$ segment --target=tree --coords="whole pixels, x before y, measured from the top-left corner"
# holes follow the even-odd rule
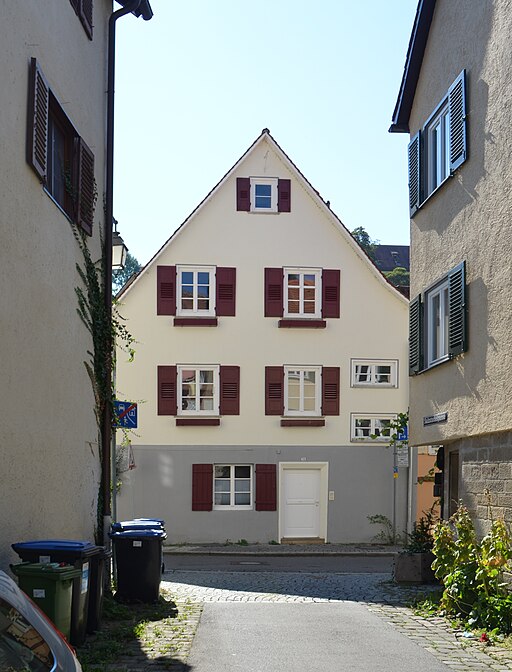
[[[371,239],[368,233],[364,228],[365,227],[360,226],[355,229],[351,232],[353,236],[358,243],[373,261],[375,261],[375,249],[379,242],[379,241]]]
[[[132,276],[140,271],[142,267],[138,260],[129,252],[127,252],[126,262],[123,269],[117,269],[112,272],[112,288],[113,294],[116,294],[126,283]]]
[[[391,271],[385,272],[384,274],[389,281],[396,287],[408,287],[410,283],[410,273],[405,268],[401,267],[396,267]]]

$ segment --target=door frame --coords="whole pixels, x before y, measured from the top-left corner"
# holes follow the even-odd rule
[[[278,537],[279,541],[283,538],[282,534],[284,530],[284,512],[285,508],[284,495],[284,472],[288,469],[318,470],[320,474],[319,522],[319,537],[327,541],[328,489],[328,462],[315,462],[301,461],[299,462],[279,462],[279,496]]]

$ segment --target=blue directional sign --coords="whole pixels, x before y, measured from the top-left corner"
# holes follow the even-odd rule
[[[137,403],[125,401],[119,401],[115,400],[114,405],[115,415],[118,421],[115,425],[115,427],[120,427],[130,429],[136,429],[138,426]]]
[[[397,437],[398,441],[408,441],[408,425],[404,425],[406,426],[399,432]]]

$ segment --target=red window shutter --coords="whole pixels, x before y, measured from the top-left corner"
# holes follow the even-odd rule
[[[176,266],[157,266],[157,315],[176,315]]]
[[[80,0],[79,11],[79,17],[90,40],[92,40],[93,32],[93,0]]]
[[[177,366],[158,366],[158,389],[157,393],[158,403],[157,415],[168,415],[177,416]]]
[[[220,366],[220,415],[240,415],[239,407],[240,387],[240,366]]]
[[[250,211],[250,178],[237,178],[237,211]]]
[[[78,171],[77,182],[78,186],[77,219],[78,224],[88,235],[92,235],[93,224],[95,207],[97,198],[97,191],[94,174],[94,155],[82,138],[78,138],[77,142],[78,152]]]
[[[192,511],[211,511],[213,502],[213,464],[192,464]]]
[[[284,411],[284,366],[269,366],[265,368],[265,415],[283,415]]]
[[[255,509],[258,511],[277,511],[276,464],[258,464],[255,466],[256,476],[256,486]]]
[[[216,272],[216,316],[235,316],[236,292],[236,268],[226,267],[217,267]]]
[[[283,272],[282,268],[265,268],[264,309],[264,313],[265,317],[283,317]]]
[[[33,168],[40,180],[44,183],[46,179],[47,165],[47,141],[49,106],[49,86],[35,58],[32,58],[30,63],[29,82],[29,98],[27,128],[27,161]]]
[[[278,212],[291,212],[291,179],[278,179]]]
[[[322,415],[339,415],[340,402],[339,399],[340,375],[340,367],[322,367]]]
[[[340,318],[340,273],[339,269],[324,269],[322,273],[322,318]]]

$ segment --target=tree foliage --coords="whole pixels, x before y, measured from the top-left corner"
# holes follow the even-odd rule
[[[370,239],[370,236],[364,227],[360,226],[352,231],[352,235],[359,244],[365,251],[372,260],[375,261],[375,249],[379,241]]]
[[[410,273],[405,268],[401,267],[396,267],[391,271],[384,272],[384,274],[389,281],[396,287],[404,286],[408,287],[410,283]]]
[[[115,295],[125,284],[132,276],[140,271],[142,267],[139,261],[128,251],[125,265],[123,269],[117,269],[112,271],[112,290]]]

